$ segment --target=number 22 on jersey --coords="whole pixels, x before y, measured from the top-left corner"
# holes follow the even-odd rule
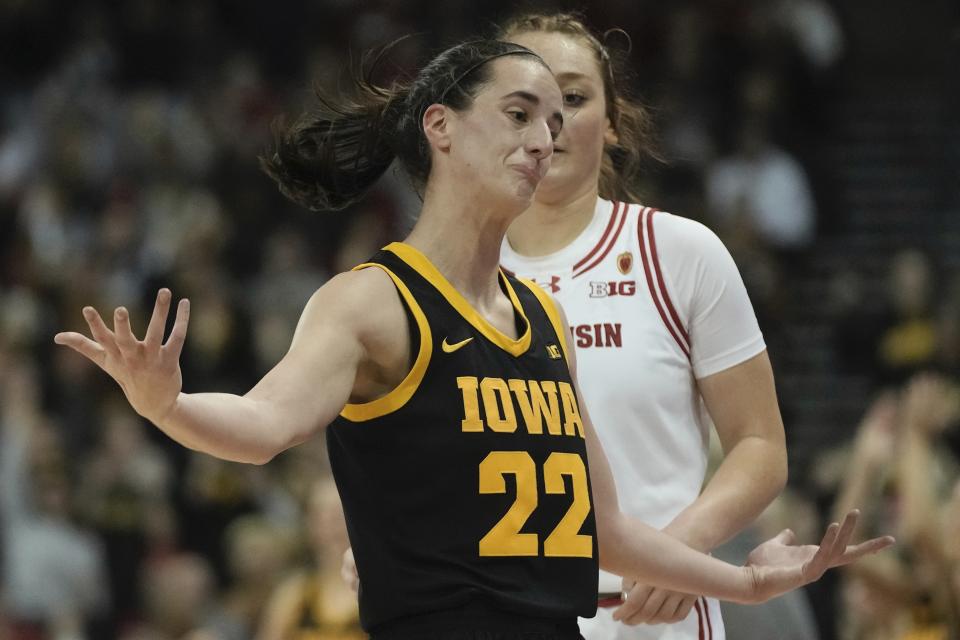
[[[479,464],[479,494],[501,494],[507,492],[505,475],[514,475],[516,482],[516,499],[507,512],[479,542],[479,556],[538,556],[539,538],[538,533],[520,533],[522,528],[538,505],[537,472],[536,464],[529,453],[521,451],[493,451]],[[578,533],[591,508],[589,491],[584,461],[577,453],[553,452],[543,465],[544,488],[547,494],[566,494],[564,476],[570,476],[573,495],[572,503],[563,517],[544,541],[543,552],[546,557],[593,557],[593,536]]]

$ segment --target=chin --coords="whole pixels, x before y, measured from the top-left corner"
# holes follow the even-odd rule
[[[514,185],[510,189],[500,190],[495,195],[491,190],[486,192],[488,198],[491,203],[501,214],[518,215],[528,208],[532,204],[536,190],[535,188],[528,184]]]
[[[529,189],[519,189],[514,195],[510,207],[516,210],[517,216],[531,206],[535,195],[535,190]]]
[[[537,200],[550,203],[563,198],[571,191],[571,181],[566,180],[561,176],[551,176],[551,179],[545,179],[540,185],[536,192]]]

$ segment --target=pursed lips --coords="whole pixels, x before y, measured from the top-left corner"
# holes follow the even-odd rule
[[[523,165],[514,165],[513,168],[533,182],[538,182],[543,178],[539,171],[535,167],[531,167]]]

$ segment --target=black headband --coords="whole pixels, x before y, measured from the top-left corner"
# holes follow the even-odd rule
[[[471,73],[483,65],[495,59],[511,55],[528,55],[543,61],[538,55],[529,50],[517,49],[514,50],[502,52],[491,55],[484,59],[477,61],[465,70],[448,85],[441,94],[438,102],[443,105],[447,94]]]
[[[542,61],[541,57],[531,51],[520,48],[493,54],[475,62],[457,76],[441,93],[439,99],[430,104],[444,104],[448,93],[457,86],[470,74],[482,66],[495,59],[512,55],[528,55]],[[423,116],[425,112],[430,105],[424,105],[418,115],[418,127],[423,131]]]

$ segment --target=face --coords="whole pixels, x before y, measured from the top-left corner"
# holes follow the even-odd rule
[[[555,32],[527,32],[511,36],[510,41],[526,47],[539,54],[554,72],[562,93],[564,110],[564,126],[556,142],[550,172],[541,184],[536,195],[537,200],[552,204],[559,203],[597,189],[605,144],[615,144],[616,137],[608,117],[601,66],[591,48],[579,38]]]
[[[551,72],[539,61],[529,56],[511,55],[492,61],[491,79],[479,90],[470,108],[462,113],[445,108],[446,127],[443,134],[436,138],[439,150],[447,152],[449,167],[458,183],[463,185],[464,193],[479,194],[504,206],[521,211],[529,205],[538,186],[550,167],[554,138],[560,133],[563,123],[560,90]],[[431,116],[429,109],[425,121],[429,129]]]

